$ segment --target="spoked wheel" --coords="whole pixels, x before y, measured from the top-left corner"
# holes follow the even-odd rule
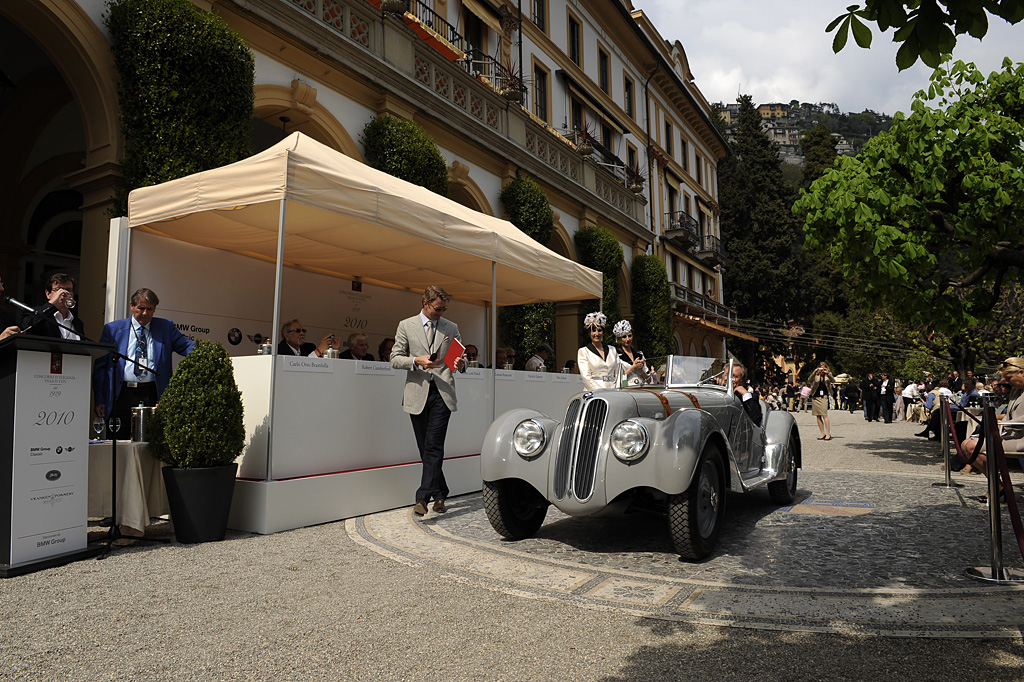
[[[796,440],[791,436],[788,445],[786,467],[787,475],[786,479],[770,482],[767,487],[771,498],[774,503],[781,505],[792,504],[796,498],[798,479],[798,470],[796,464]]]
[[[670,496],[668,502],[668,514],[670,534],[676,551],[685,559],[692,560],[702,559],[712,552],[718,541],[724,508],[725,483],[721,455],[716,447],[710,445],[702,455],[695,477],[690,486],[684,493]]]
[[[542,524],[547,512],[548,502],[539,492],[526,482],[516,479],[506,479],[492,482],[483,481],[483,497],[487,518],[496,532],[506,538],[516,540],[532,537]]]

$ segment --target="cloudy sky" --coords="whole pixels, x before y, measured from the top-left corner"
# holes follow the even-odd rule
[[[894,64],[897,45],[891,42],[891,32],[882,35],[875,30],[871,50],[859,49],[851,38],[847,47],[836,56],[831,49],[833,34],[826,34],[824,28],[856,0],[796,0],[775,3],[762,0],[633,0],[634,8],[644,10],[666,40],[682,42],[696,83],[709,102],[734,102],[738,91],[751,96],[755,104],[779,101],[834,102],[845,112],[858,112],[868,109],[889,114],[910,109],[913,93],[927,86],[931,70],[920,63],[901,73]],[[990,23],[989,33],[982,42],[961,35],[953,57],[974,62],[986,73],[998,69],[1004,56],[1024,62],[1024,23],[1012,26],[998,18]]]

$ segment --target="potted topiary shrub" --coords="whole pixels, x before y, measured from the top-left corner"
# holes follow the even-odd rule
[[[154,428],[150,446],[157,457],[169,465],[162,468],[176,539],[184,543],[201,542],[224,539],[237,470],[236,459],[243,449],[245,436],[241,395],[234,378],[231,360],[221,343],[201,340],[177,367],[154,413]]]

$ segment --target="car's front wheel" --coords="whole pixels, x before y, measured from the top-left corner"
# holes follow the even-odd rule
[[[547,512],[548,502],[538,491],[526,482],[516,479],[503,479],[505,480],[483,482],[483,497],[487,518],[496,532],[506,538],[516,540],[532,537],[542,524]]]
[[[671,539],[676,550],[682,558],[689,560],[700,560],[712,552],[718,541],[723,513],[725,486],[721,454],[715,446],[709,446],[702,455],[695,476],[688,489],[683,493],[670,496],[668,500],[668,517]]]

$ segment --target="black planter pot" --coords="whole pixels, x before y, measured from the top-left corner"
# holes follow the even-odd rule
[[[225,466],[187,469],[166,466],[162,469],[176,540],[182,543],[193,543],[223,540],[225,536],[237,470],[237,462]]]

